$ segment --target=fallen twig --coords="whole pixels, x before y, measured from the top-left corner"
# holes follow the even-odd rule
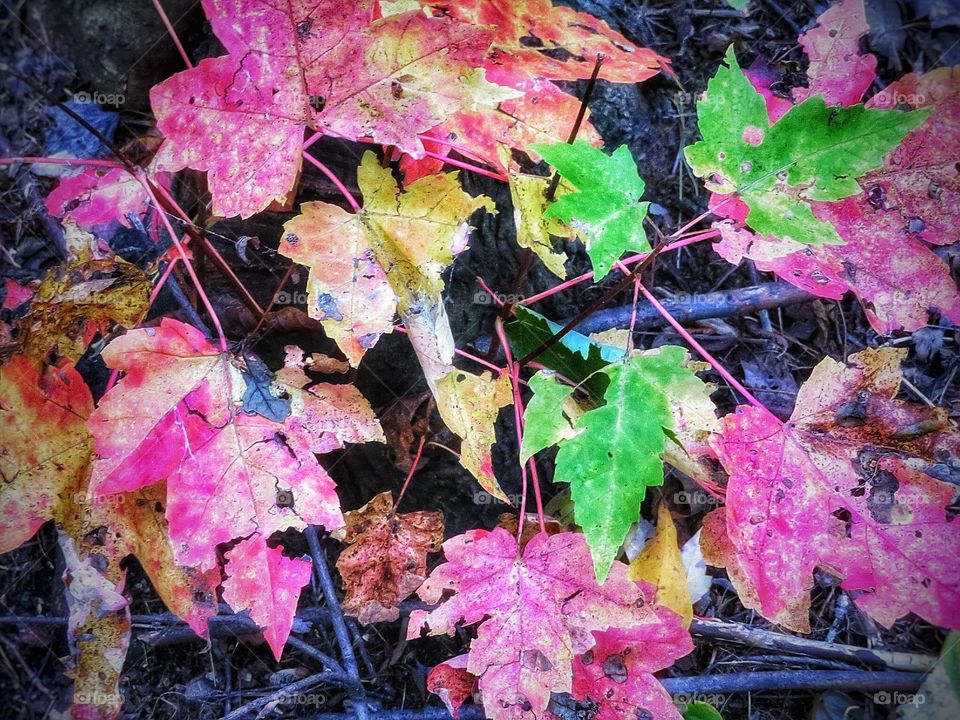
[[[691,626],[692,633],[697,636],[733,642],[753,647],[794,653],[813,657],[865,664],[912,672],[928,672],[938,662],[936,657],[928,655],[873,649],[820,641],[778,633],[733,622],[713,620],[694,619]]]
[[[774,282],[754,286],[694,295],[682,295],[662,299],[661,303],[678,322],[683,322],[740,315],[811,300],[813,296],[801,289],[784,282]],[[665,321],[651,303],[643,301],[636,304],[615,307],[596,311],[574,328],[577,332],[588,334],[614,328],[626,328],[630,326],[632,314],[636,306],[635,328],[661,326]]]

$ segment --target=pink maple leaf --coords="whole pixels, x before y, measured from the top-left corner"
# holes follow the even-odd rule
[[[794,88],[793,96],[798,103],[814,95],[822,95],[828,105],[848,106],[858,103],[875,79],[877,61],[874,55],[860,53],[860,39],[869,32],[863,0],[844,0],[825,11],[817,20],[817,26],[800,36],[799,41],[809,58],[808,77],[808,87]]]
[[[304,131],[307,126],[354,139],[365,137],[379,143],[392,144],[417,157],[424,151],[418,135],[436,126],[462,107],[496,105],[496,87],[475,73],[491,41],[492,31],[446,18],[429,18],[416,10],[373,20],[373,2],[342,3],[335,0],[298,0],[278,6],[259,0],[203,0],[204,8],[228,55],[201,61],[198,66],[177,74],[151,89],[151,100],[158,126],[167,138],[153,162],[156,169],[174,171],[189,167],[207,172],[216,215],[248,217],[274,203],[287,204],[301,169]]]
[[[495,720],[541,715],[547,708],[551,694],[572,691],[574,657],[587,651],[596,644],[592,632],[610,629],[663,628],[665,619],[653,604],[653,588],[628,580],[625,566],[616,562],[603,586],[595,583],[589,549],[580,533],[536,534],[521,551],[512,533],[498,527],[492,531],[474,530],[443,543],[447,562],[436,569],[418,591],[423,600],[435,604],[448,593],[453,594],[431,612],[417,611],[411,615],[408,637],[417,637],[422,631],[430,634],[453,633],[458,623],[479,623],[476,639],[472,642],[466,670],[477,676],[486,711]],[[668,655],[654,660],[668,666],[677,655]],[[678,621],[674,631],[684,636]]]
[[[135,177],[125,169],[117,168],[106,171],[96,168],[86,168],[78,174],[61,178],[57,187],[46,197],[45,204],[49,212],[56,217],[73,219],[80,227],[91,228],[109,222],[116,221],[127,227],[131,225],[128,215],[143,217],[149,208],[149,198]]]
[[[712,441],[724,468],[730,473],[725,506],[706,517],[701,543],[708,563],[726,567],[744,604],[771,620],[799,632],[809,632],[809,610],[814,568],[822,567],[838,575],[859,606],[887,627],[910,611],[935,624],[955,628],[960,625],[960,572],[954,559],[960,555],[960,531],[947,510],[956,488],[939,478],[949,471],[944,463],[960,454],[960,435],[948,425],[945,411],[895,400],[901,378],[899,363],[906,351],[888,348],[851,355],[846,366],[827,358],[818,365],[799,393],[793,417],[785,424],[757,408],[742,406],[724,419],[722,433]]]
[[[264,629],[264,637],[276,660],[280,660],[283,648],[290,633],[301,590],[310,580],[313,565],[307,561],[284,557],[282,545],[272,548],[267,545],[262,534],[257,533],[238,544],[226,553],[226,578],[223,591],[224,600],[236,611],[249,609],[250,618]]]

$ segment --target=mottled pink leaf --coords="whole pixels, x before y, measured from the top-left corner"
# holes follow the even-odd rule
[[[262,534],[257,533],[242,541],[226,554],[226,578],[223,584],[223,598],[237,612],[249,609],[250,618],[264,629],[264,637],[277,661],[281,658],[283,648],[289,635],[301,590],[310,580],[312,564],[305,560],[287,558],[282,553],[283,547],[269,548],[265,542]]]
[[[143,217],[149,208],[149,198],[135,177],[124,168],[106,170],[89,167],[76,175],[63,177],[56,188],[46,197],[45,204],[47,210],[56,217],[73,219],[79,227],[90,228],[116,220],[126,227],[130,227],[129,215]]]
[[[681,716],[669,695],[652,673],[672,664],[673,659],[687,654],[694,648],[690,636],[684,632],[677,615],[668,611],[661,611],[662,625],[649,625],[625,631],[618,629],[594,633],[596,645],[575,659],[572,691],[567,695],[554,695],[546,716],[550,720],[563,720],[570,717],[572,712],[588,707],[594,720],[636,720],[643,717],[652,720],[680,720]]]
[[[799,40],[809,59],[807,88],[796,88],[792,94],[798,103],[813,95],[822,95],[828,105],[848,106],[858,103],[875,78],[877,60],[873,54],[860,54],[860,38],[869,32],[863,0],[845,0],[832,6],[818,17],[817,26],[800,36]]]
[[[315,453],[327,452],[348,442],[383,438],[370,407],[353,386],[318,385],[307,391],[284,385],[279,389],[290,398],[292,413],[282,424],[241,410],[245,382],[230,355],[217,352],[193,327],[166,319],[160,327],[132,331],[110,343],[102,352],[107,364],[128,374],[105,395],[88,423],[95,440],[96,459],[91,480],[93,494],[128,491],[167,478],[167,514],[174,554],[180,564],[208,570],[217,566],[216,545],[259,532],[266,538],[276,531],[318,523],[332,530],[343,524],[333,482],[316,459]]]
[[[957,488],[946,480],[956,473],[955,461],[960,455],[960,434],[949,425],[945,411],[895,400],[901,378],[899,363],[906,351],[888,348],[853,354],[845,366],[828,358],[821,362],[799,392],[793,417],[785,424],[760,409],[744,405],[723,420],[723,430],[714,443],[721,462],[730,475],[725,507],[711,513],[704,525],[702,543],[707,562],[726,567],[744,603],[772,621],[801,632],[809,632],[809,610],[814,568],[821,567],[839,576],[860,607],[886,627],[910,611],[937,625],[960,628],[960,526],[948,509]]]
[[[924,241],[938,245],[952,244],[960,239],[960,221],[957,210],[960,206],[960,105],[960,67],[937,69],[923,75],[910,74],[893,83],[869,100],[867,107],[880,109],[934,107],[933,113],[923,125],[910,133],[886,159],[882,168],[868,174],[862,181],[868,201],[873,205],[899,215],[903,224]]]
[[[492,531],[474,530],[443,543],[447,562],[436,569],[418,591],[427,603],[443,602],[431,612],[417,611],[411,615],[408,635],[453,633],[459,623],[479,623],[476,639],[472,642],[466,670],[477,676],[487,716],[499,720],[542,715],[552,694],[572,691],[574,655],[585,653],[596,643],[591,633],[613,627],[625,629],[647,627],[654,633],[665,624],[653,602],[653,587],[634,583],[626,578],[626,566],[615,562],[604,585],[596,585],[589,549],[582,535],[569,533],[535,535],[521,552],[512,533],[498,527]],[[649,661],[661,667],[671,664],[676,656],[668,652]],[[680,636],[684,634],[677,619],[675,627]]]
[[[207,171],[215,215],[248,217],[274,203],[287,204],[300,171],[305,127],[312,127],[354,139],[364,137],[420,156],[424,150],[417,136],[449,118],[456,110],[489,107],[514,94],[485,81],[479,68],[492,38],[491,30],[445,18],[428,18],[417,10],[372,21],[373,2],[342,3],[335,0],[296,0],[276,6],[263,0],[203,0],[204,8],[228,55],[201,61],[197,67],[179,73],[151,89],[151,100],[159,128],[167,138],[153,162],[156,169],[174,171],[187,167]]]

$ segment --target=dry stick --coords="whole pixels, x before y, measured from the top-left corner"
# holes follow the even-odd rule
[[[773,282],[748,287],[659,300],[663,306],[678,322],[684,322],[742,314],[809,301],[815,298],[805,291],[786,282]],[[574,330],[583,334],[588,334],[614,328],[625,328],[635,316],[634,326],[641,328],[660,325],[664,322],[663,317],[650,302],[638,302],[632,305],[627,305],[600,310],[576,326]]]
[[[355,717],[359,720],[367,720],[366,693],[360,681],[359,670],[342,610],[338,600],[331,576],[326,562],[326,558],[320,545],[316,526],[308,525],[305,531],[316,575],[320,584],[330,616],[336,638],[349,676],[355,680],[357,685],[350,691],[355,701]]]
[[[328,683],[332,684],[343,685],[345,681],[353,681],[348,677],[343,677],[336,673],[325,671],[313,675],[296,682],[286,685],[270,694],[245,704],[224,716],[219,720],[241,720],[253,714],[270,704],[288,697],[304,693],[319,685]],[[342,715],[345,718],[352,718],[362,714],[358,707],[357,715],[349,714]],[[364,705],[363,710],[364,716],[366,709]]]
[[[575,122],[566,142],[569,144],[574,144],[585,116],[588,104],[592,97],[601,66],[605,58],[604,53],[598,53],[596,57],[595,64],[584,92]],[[545,196],[548,202],[553,202],[560,180],[560,173],[556,170],[545,192]]]
[[[809,691],[840,690],[870,692],[885,690],[913,691],[919,688],[925,677],[923,673],[883,672],[864,670],[837,671],[794,669],[785,671],[756,672],[669,678],[661,680],[663,687],[671,694],[695,694],[716,693],[720,694],[771,691]]]
[[[287,644],[296,649],[310,656],[325,666],[326,669],[348,677],[348,675],[340,664],[335,659],[302,640],[291,635],[287,640]]]
[[[934,656],[903,652],[873,649],[815,640],[779,633],[734,622],[694,618],[690,629],[694,635],[712,639],[737,643],[758,648],[795,653],[804,656],[866,664],[913,672],[929,672],[939,660]]]

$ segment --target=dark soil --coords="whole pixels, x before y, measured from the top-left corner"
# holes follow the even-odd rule
[[[637,161],[660,226],[668,232],[705,209],[706,193],[680,160],[681,148],[696,139],[695,100],[732,42],[743,64],[771,62],[784,92],[803,78],[804,62],[796,37],[826,5],[811,0],[753,1],[745,18],[721,2],[566,1],[603,18],[634,41],[671,58],[677,79],[660,76],[637,86],[599,83],[589,110],[608,147],[628,144]],[[0,70],[0,156],[43,155],[49,105],[69,91],[123,94],[117,140],[120,144],[149,130],[148,88],[181,68],[176,52],[150,4],[139,0],[11,0],[0,5],[0,57],[17,75]],[[315,660],[289,647],[278,664],[257,636],[225,636],[208,645],[187,635],[158,636],[136,628],[122,681],[127,718],[212,719],[288,681],[319,670]],[[773,331],[765,330],[754,315],[692,325],[694,335],[780,415],[791,413],[797,387],[823,355],[838,357],[879,342],[856,302],[815,301],[770,312]],[[509,195],[498,183],[467,175],[468,191],[488,193],[498,203],[499,215],[481,217],[470,250],[459,257],[449,273],[447,309],[459,344],[487,348],[495,309],[475,300],[478,274],[494,289],[509,292],[523,263],[514,239]],[[0,718],[62,718],[70,696],[64,628],[59,624],[0,625]],[[27,165],[0,166],[0,283],[10,277],[22,282],[41,277],[65,257],[63,232],[41,202],[56,182],[32,173]],[[405,643],[400,622],[362,628],[367,687],[384,708],[440,707],[424,689],[425,673],[434,663],[460,653],[468,636]],[[55,618],[65,615],[55,532],[49,525],[24,547],[0,557],[0,616]],[[943,633],[912,617],[884,631],[859,612],[825,573],[815,589],[812,638],[854,645],[936,654]],[[448,452],[428,445],[404,509],[443,509],[448,537],[476,526],[492,527],[508,506],[485,503],[479,487]],[[932,29],[913,4],[887,1],[872,10],[893,30],[869,40],[880,59],[880,82],[886,84],[903,73],[959,62],[955,28]],[[210,236],[261,305],[272,297],[289,261],[275,254],[282,224],[291,214],[265,212],[250,221],[226,220],[211,228]],[[813,692],[733,694],[714,699],[726,719],[887,718],[893,711],[852,688],[843,696],[823,697]],[[381,415],[403,400],[416,408],[427,387],[404,335],[385,336],[352,378]],[[916,389],[960,415],[957,344],[953,331],[931,327],[902,341],[913,350],[905,372]],[[337,483],[344,510],[359,507],[383,489],[398,490],[406,474],[386,447],[373,444],[324,458]],[[703,244],[659,262],[653,280],[661,294],[696,293],[756,284],[749,267],[731,268]],[[772,657],[770,652],[699,639],[696,650],[663,676],[824,667],[811,659]],[[219,53],[197,3],[187,0],[163,0],[185,45],[195,58]],[[202,267],[204,285],[223,315],[231,338],[244,338],[254,320],[213,267]],[[274,367],[282,363],[285,344],[336,354],[335,347],[318,332],[290,329],[259,336],[252,348]],[[769,623],[743,608],[722,572],[717,572],[711,594],[696,607],[697,614],[770,628]],[[512,418],[504,413],[493,459],[506,493],[520,492]],[[570,318],[606,290],[610,280],[556,294],[534,309],[552,318]],[[135,615],[165,612],[142,570],[131,560],[127,588]],[[324,161],[350,185],[363,147],[324,140]],[[281,707],[267,717],[307,717],[316,712],[345,710],[345,694],[331,689],[311,707]],[[307,165],[298,200],[340,201],[329,180]],[[117,237],[114,250],[141,264],[153,251],[134,233]],[[106,368],[93,351],[79,365],[96,393],[105,386]],[[555,285],[553,277],[536,262],[519,292],[530,295]],[[331,630],[322,624],[299,637],[329,654],[338,654]],[[681,340],[671,330],[655,329],[637,334],[645,347]],[[679,525],[685,539],[698,529],[705,508],[693,507]],[[580,274],[590,267],[582,248],[570,247],[569,271]],[[714,375],[720,409],[731,410],[738,398]],[[438,443],[452,446],[457,441],[434,416],[427,419]],[[198,182],[176,188],[185,206],[193,205],[203,188]],[[175,299],[164,293],[153,315],[182,313]],[[672,471],[661,493],[669,496],[685,488],[684,478]],[[305,590],[302,607],[323,605],[318,587]],[[283,542],[293,553],[307,552],[304,539],[292,535]],[[324,544],[333,563],[340,545],[331,539]],[[237,245],[243,236],[259,237],[259,247]],[[304,291],[305,272],[287,290]],[[0,337],[0,354],[12,351],[11,340]],[[568,89],[582,95],[584,83],[570,84]],[[839,702],[837,715],[821,708]]]

